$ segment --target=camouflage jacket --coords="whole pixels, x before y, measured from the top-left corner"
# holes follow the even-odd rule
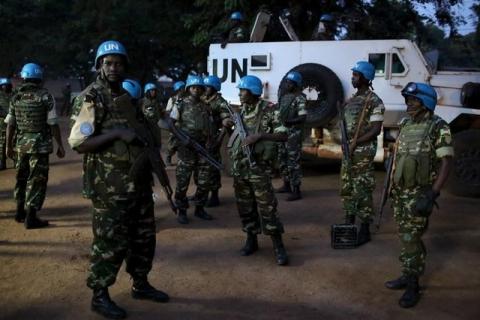
[[[171,112],[170,117],[177,121],[176,126],[184,131],[192,138],[198,142],[205,143],[211,138],[212,128],[212,121],[208,110],[208,106],[201,100],[195,103],[189,95],[186,98],[177,100],[174,105]]]
[[[158,98],[153,98],[153,99],[146,97],[142,99],[141,104],[142,111],[147,119],[150,121],[154,122],[158,122],[158,120],[164,116],[165,111],[165,107],[160,101]]]
[[[55,108],[55,101],[53,97],[47,90],[36,84],[32,83],[23,83],[16,88],[11,98],[9,112],[5,120],[8,124],[16,127],[15,153],[51,153],[53,149],[50,125],[58,125],[58,120]]]
[[[4,121],[6,117],[9,112],[9,107],[11,95],[4,92],[5,91],[0,90],[0,129],[1,129],[6,127],[6,123],[5,125]]]
[[[207,104],[213,126],[212,127],[212,132],[213,136],[217,136],[222,128],[222,120],[229,117],[229,106],[227,101],[218,93],[217,93],[208,98],[203,96],[203,101]]]
[[[253,155],[257,163],[257,168],[250,168],[248,161],[243,152],[241,146],[241,140],[237,138],[230,145],[229,152],[232,162],[232,175],[242,175],[254,172],[257,174],[264,174],[269,172],[272,166],[272,162],[276,159],[276,152],[277,142],[261,140],[254,145],[253,150]],[[287,128],[282,125],[279,120],[279,113],[274,105],[264,100],[260,100],[256,105],[243,104],[241,108],[241,112],[244,125],[249,135],[257,133],[287,133]]]
[[[236,43],[237,42],[247,42],[248,40],[248,31],[245,26],[241,25],[231,29],[228,36],[228,42]]]
[[[396,146],[396,154],[394,167],[393,180],[394,187],[411,188],[416,186],[431,185],[437,179],[439,165],[441,158],[448,156],[453,156],[454,152],[452,142],[452,137],[449,126],[443,119],[438,116],[427,113],[424,118],[420,121],[415,122],[409,118],[403,119],[400,123],[400,131]]]
[[[284,126],[286,121],[307,114],[306,107],[306,97],[302,94],[298,94],[288,93],[283,95],[279,102],[279,114],[280,120]],[[297,125],[288,129],[299,129],[303,127],[302,125]]]
[[[105,196],[116,199],[123,199],[136,197],[151,192],[152,177],[149,171],[146,179],[142,179],[137,183],[130,170],[143,149],[141,145],[133,142],[129,144],[121,140],[116,140],[95,152],[85,153],[83,161],[83,195],[89,198]],[[116,97],[112,92],[108,84],[98,77],[95,82],[89,85],[74,101],[70,125],[72,129],[69,138],[69,143],[73,150],[89,137],[101,134],[115,128],[133,128],[115,102]]]

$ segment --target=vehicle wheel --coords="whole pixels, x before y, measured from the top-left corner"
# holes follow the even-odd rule
[[[324,127],[337,113],[337,101],[343,102],[343,88],[339,79],[333,71],[322,65],[312,63],[308,63],[297,66],[289,71],[297,71],[302,75],[303,81],[303,92],[307,98],[307,116],[306,125],[313,127]],[[281,97],[286,91],[286,80],[284,75],[279,87],[278,97]]]
[[[468,197],[480,197],[480,130],[476,129],[471,129],[454,134],[454,150],[455,154],[454,159],[454,165],[449,177],[447,188],[450,192],[456,195]]]

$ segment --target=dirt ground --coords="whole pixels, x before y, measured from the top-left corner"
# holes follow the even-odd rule
[[[342,219],[338,192],[338,165],[308,164],[303,185],[304,200],[291,203],[285,201],[286,196],[279,195],[279,210],[287,232],[284,237],[291,263],[285,268],[275,264],[270,238],[261,236],[259,252],[249,257],[241,257],[239,252],[244,240],[236,210],[231,178],[223,177],[221,196],[222,206],[208,210],[216,219],[210,222],[196,219],[190,210],[191,224],[184,226],[177,223],[160,189],[156,186],[157,249],[150,281],[169,294],[172,302],[165,304],[134,300],[130,296],[131,281],[123,266],[116,283],[110,290],[112,298],[128,312],[130,319],[418,319],[480,319],[480,200],[455,197],[444,192],[439,202],[441,209],[433,214],[429,230],[425,237],[428,254],[426,275],[421,279],[423,298],[413,310],[403,310],[396,304],[402,292],[386,290],[382,283],[399,275],[399,247],[390,207],[386,209],[382,227],[371,243],[355,250],[333,250],[330,246],[330,225]],[[48,192],[41,216],[51,221],[51,227],[40,230],[27,230],[13,220],[15,204],[11,197],[16,173],[11,169],[0,172],[0,319],[100,319],[88,309],[92,293],[85,284],[92,233],[89,201],[81,197],[81,158],[68,148],[66,158],[59,160],[52,154]],[[377,172],[377,201],[384,173]],[[168,167],[169,173],[174,185],[174,167]],[[277,178],[273,183],[278,187],[281,182]]]

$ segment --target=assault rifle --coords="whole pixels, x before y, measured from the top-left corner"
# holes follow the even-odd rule
[[[252,152],[252,146],[248,145],[243,145],[243,141],[245,140],[248,135],[248,133],[244,125],[240,112],[234,111],[229,106],[228,110],[231,116],[234,123],[234,131],[231,136],[228,145],[228,146],[232,146],[235,139],[240,138],[242,151],[247,159],[250,167],[252,168],[257,165]]]
[[[393,152],[389,157],[387,160],[386,165],[386,170],[381,197],[378,210],[378,216],[376,224],[376,230],[378,231],[380,227],[381,221],[383,214],[384,207],[387,201],[391,188],[391,183],[393,171],[393,168],[396,156],[396,147],[395,147]]]
[[[142,152],[135,160],[129,172],[135,181],[139,181],[144,178],[141,173],[147,172],[151,172],[156,176],[166,195],[168,201],[172,210],[177,214],[177,208],[172,198],[173,193],[166,170],[166,167],[156,145],[154,137],[148,122],[142,113],[143,122],[140,122],[137,117],[139,109],[132,105],[130,96],[126,94],[114,99],[116,106],[120,108],[121,111],[135,131],[137,140],[142,146]]]
[[[223,165],[210,155],[206,149],[196,141],[189,136],[186,132],[179,128],[175,126],[170,118],[166,116],[166,123],[169,129],[172,133],[178,140],[181,144],[190,149],[198,154],[214,167],[219,170],[223,170]]]

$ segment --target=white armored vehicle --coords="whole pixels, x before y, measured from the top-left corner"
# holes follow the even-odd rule
[[[401,89],[409,82],[426,82],[434,87],[438,95],[438,103],[435,112],[450,124],[455,140],[455,169],[449,183],[452,191],[461,195],[480,196],[480,71],[456,70],[435,70],[434,63],[427,62],[416,44],[408,40],[348,40],[344,41],[312,41],[245,43],[228,44],[224,50],[218,44],[211,44],[209,53],[208,68],[210,74],[216,75],[222,80],[222,94],[231,104],[239,104],[238,91],[236,85],[241,77],[248,74],[258,76],[264,82],[264,98],[276,103],[283,92],[285,74],[293,70],[300,72],[303,78],[303,91],[308,101],[307,125],[312,128],[312,143],[304,143],[304,153],[324,158],[341,158],[338,130],[334,122],[337,111],[337,101],[342,101],[354,94],[355,90],[351,85],[351,68],[358,60],[367,60],[375,66],[376,74],[373,83],[374,90],[384,102],[386,110],[383,132],[379,139],[376,161],[383,161],[389,142],[393,141],[398,132],[397,124],[404,115],[405,107],[404,100],[400,93]]]

